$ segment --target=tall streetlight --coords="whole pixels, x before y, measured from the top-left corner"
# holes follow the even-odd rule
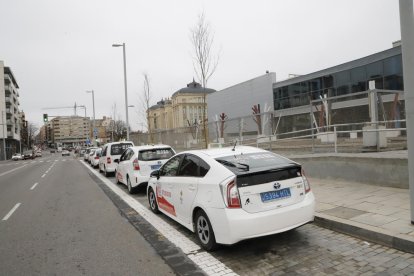
[[[124,80],[125,98],[125,105],[126,115],[127,133],[127,139],[129,142],[129,128],[128,109],[128,105],[127,88],[127,84],[126,65],[126,54],[125,43],[121,43],[123,44],[112,44],[112,47],[123,47],[123,56],[124,74]]]
[[[90,90],[92,91],[86,91],[86,93],[92,93],[93,107],[93,132],[92,130],[93,145],[96,146],[95,131],[95,107],[94,94],[94,90]]]

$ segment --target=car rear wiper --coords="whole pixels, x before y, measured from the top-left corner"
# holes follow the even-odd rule
[[[236,162],[232,162],[225,160],[219,159],[217,159],[215,160],[222,164],[226,166],[233,167],[237,168],[242,170],[249,171],[249,165],[247,164]]]

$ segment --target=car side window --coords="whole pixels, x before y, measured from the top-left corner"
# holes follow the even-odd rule
[[[106,156],[107,150],[107,146],[105,146],[102,153],[102,156]]]
[[[210,166],[204,161],[205,160],[199,159],[200,163],[199,161],[199,171],[200,169],[199,173],[200,177],[204,177],[208,172],[210,170]]]
[[[165,163],[160,171],[160,176],[176,176],[178,171],[179,166],[183,156],[181,155],[179,155],[174,157]]]
[[[127,150],[122,154],[120,158],[120,162],[127,160],[128,160],[129,152],[130,152],[129,149]]]
[[[126,155],[126,160],[131,160],[131,159],[134,155],[134,151],[132,149],[128,149],[128,152],[129,150],[127,157]]]
[[[195,156],[186,154],[181,164],[178,174],[178,176],[183,176],[198,177],[199,175],[199,167],[198,162],[199,164],[199,159]]]

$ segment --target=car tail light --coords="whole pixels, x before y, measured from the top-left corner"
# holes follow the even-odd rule
[[[136,157],[133,162],[133,166],[134,170],[140,170],[140,166],[139,165],[138,160]]]
[[[111,164],[111,158],[109,157],[107,157],[107,163],[110,164]]]
[[[95,156],[94,160],[95,158],[96,160],[99,159],[99,156]]]
[[[301,173],[305,189],[305,193],[308,193],[311,189],[309,180],[306,178],[305,173],[303,169],[301,169]]]
[[[225,201],[228,208],[241,208],[241,203],[237,186],[236,181],[237,180],[233,179],[224,186],[225,190],[225,196],[226,194]]]

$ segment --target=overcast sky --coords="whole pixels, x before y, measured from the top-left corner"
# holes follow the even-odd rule
[[[204,10],[208,21],[215,34],[214,47],[215,52],[220,52],[220,60],[216,71],[208,83],[209,87],[219,90],[264,74],[266,70],[276,73],[278,81],[287,78],[288,74],[306,74],[378,52],[392,47],[392,42],[400,39],[400,33],[398,1],[394,0],[250,0],[188,0],[184,1],[158,0],[145,1],[133,0],[16,0],[10,1],[2,0],[0,22],[0,58],[14,73],[19,85],[21,107],[29,121],[41,125],[43,112],[53,115],[73,115],[73,109],[61,109],[45,110],[43,108],[72,106],[76,103],[87,106],[87,116],[92,116],[92,96],[84,91],[94,89],[96,118],[112,115],[112,106],[116,103],[118,116],[125,119],[125,102],[123,80],[123,63],[122,48],[112,48],[113,43],[126,43],[128,90],[128,102],[136,108],[130,108],[129,116],[132,130],[141,129],[138,108],[142,108],[139,98],[143,93],[143,72],[148,73],[151,83],[151,104],[170,96],[195,78],[191,57],[192,47],[189,37],[190,30],[196,23],[198,14]],[[78,111],[78,115],[84,116],[84,109]]]

